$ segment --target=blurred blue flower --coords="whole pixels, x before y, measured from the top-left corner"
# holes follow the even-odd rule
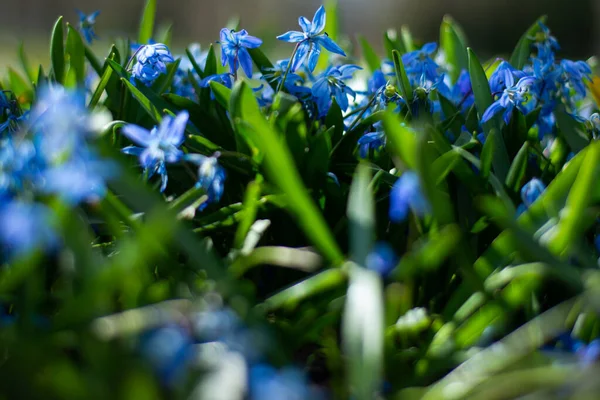
[[[591,81],[591,77],[592,71],[590,66],[584,61],[573,61],[565,59],[561,61],[560,66],[563,72],[564,81],[570,86],[566,87],[565,97],[569,98],[569,89],[571,88],[575,90],[576,94],[582,98],[586,97],[586,85],[584,81]]]
[[[174,60],[167,46],[161,43],[157,43],[155,44],[149,44],[141,46],[136,52],[136,62],[132,71],[132,80],[134,78],[140,81],[147,86],[151,86],[160,75],[167,73],[167,68],[166,64],[174,61]]]
[[[150,131],[136,125],[131,124],[127,125],[122,128],[122,133],[139,146],[129,146],[121,150],[125,153],[139,156],[140,164],[148,173],[148,177],[151,177],[154,173],[158,173],[161,177],[161,192],[165,190],[168,179],[166,171],[165,163],[173,163],[179,161],[184,153],[179,148],[185,139],[184,134],[189,117],[188,111],[182,111],[174,118],[170,116],[165,116],[158,127],[155,127]]]
[[[422,216],[429,212],[431,207],[427,199],[422,191],[420,180],[417,174],[412,171],[406,171],[401,175],[392,188],[390,194],[390,201],[389,218],[394,222],[403,222],[408,216],[409,211],[412,210],[417,216]]]
[[[143,356],[148,360],[159,376],[162,383],[168,386],[176,385],[184,377],[190,361],[193,356],[193,342],[188,331],[177,325],[169,325],[145,332],[140,338],[139,345],[139,349]]]
[[[308,389],[306,376],[299,369],[287,367],[279,371],[267,364],[258,364],[250,367],[250,398],[253,400],[304,400],[313,399],[314,394]]]
[[[318,77],[312,88],[312,93],[318,108],[320,117],[325,116],[329,110],[331,103],[331,98],[334,97],[339,106],[342,111],[346,111],[349,105],[348,96],[355,98],[356,94],[352,89],[345,84],[344,80],[352,78],[352,74],[357,70],[362,69],[361,67],[349,64],[341,66],[331,66]]]
[[[35,203],[30,203],[18,201],[10,201],[0,203],[0,241],[6,251],[0,253],[10,256],[20,256],[37,249],[42,251],[51,249],[58,244],[58,238],[52,224],[53,216],[50,210],[43,205]]]
[[[287,92],[298,97],[308,94],[310,94],[310,89],[301,85],[304,81],[302,77],[294,73],[288,73],[284,85]],[[272,68],[267,70],[267,73],[263,74],[264,79],[273,84],[279,84],[283,78],[290,62],[287,58],[276,62]]]
[[[192,75],[192,79],[194,79],[198,82],[200,82],[201,78],[195,70],[187,54],[180,56],[181,61],[177,70],[175,73],[172,84],[174,93],[180,96],[195,100],[196,96],[194,86],[190,80],[190,74]],[[196,43],[189,45],[188,49],[194,60],[201,69],[205,69],[206,60],[208,53],[207,51],[202,51],[200,45]]]
[[[228,308],[211,310],[199,312],[193,315],[192,321],[195,335],[201,342],[210,342],[223,340],[235,331],[242,328],[242,322],[235,312]]]
[[[97,201],[103,198],[106,193],[106,180],[116,175],[118,170],[117,165],[113,162],[99,159],[92,153],[86,154],[79,154],[74,158],[66,162],[48,169],[41,174],[41,182],[40,187],[42,191],[59,195],[65,201],[71,204],[77,204],[86,201]]]
[[[459,105],[463,112],[467,112],[470,107],[474,104],[474,95],[472,89],[469,72],[463,68],[455,84],[452,89],[451,98],[458,107]]]
[[[386,142],[386,137],[384,132],[380,131],[365,133],[358,141],[359,152],[359,156],[364,159],[368,157],[369,151],[372,150],[376,151],[385,146]]]
[[[252,59],[247,49],[257,48],[262,44],[262,40],[253,36],[250,36],[246,30],[242,30],[238,32],[224,27],[220,32],[220,43],[222,51],[221,59],[223,67],[224,66],[229,63],[230,72],[235,75],[240,66],[241,66],[246,76],[251,77],[252,75]]]
[[[561,49],[555,37],[551,35],[550,29],[542,22],[538,22],[540,27],[541,31],[537,33],[534,44],[538,51],[537,57],[545,62],[554,62],[554,52]]]
[[[200,86],[205,88],[208,87],[210,82],[213,81],[217,82],[231,89],[233,87],[234,79],[233,75],[230,73],[219,74],[211,75],[205,78],[200,82]]]
[[[0,199],[3,193],[11,193],[15,194],[23,190],[27,187],[27,182],[37,180],[41,169],[45,167],[45,163],[40,159],[32,142],[26,138],[18,138],[14,137],[0,140]]]
[[[544,192],[546,188],[542,181],[536,178],[533,178],[521,188],[521,197],[526,207],[530,207],[540,196]]]
[[[199,208],[199,210],[203,210],[209,203],[215,203],[219,202],[224,190],[224,184],[226,176],[225,170],[218,164],[217,156],[209,157],[198,154],[186,154],[184,159],[195,164],[198,166],[198,180],[195,187],[201,188],[205,191],[208,197],[208,201],[203,203]]]
[[[508,124],[511,118],[512,112],[515,108],[519,109],[523,114],[529,113],[535,106],[535,96],[532,89],[536,85],[537,81],[534,77],[527,76],[519,80],[519,82],[514,86],[504,90],[501,97],[491,105],[485,111],[481,119],[482,124],[488,121],[493,117],[500,112],[504,111],[503,120]]]
[[[440,80],[440,66],[431,58],[437,49],[437,44],[433,42],[425,44],[421,49],[407,53],[402,56],[402,60],[407,74],[413,86],[424,85],[426,81],[436,82]]]
[[[298,43],[295,55],[292,61],[291,70],[294,73],[306,60],[309,71],[314,71],[321,51],[321,46],[331,52],[344,56],[346,55],[344,52],[324,31],[326,23],[326,13],[325,9],[322,5],[316,12],[311,23],[306,17],[299,17],[299,24],[304,32],[290,31],[277,37],[277,39],[291,43]]]
[[[96,11],[88,15],[79,10],[76,10],[79,18],[79,29],[82,34],[87,42],[91,44],[93,40],[98,39],[98,38],[94,30],[94,26],[96,22],[96,19],[100,13],[100,11]]]
[[[579,359],[580,364],[585,367],[590,366],[600,361],[600,339],[596,339],[586,345],[581,346],[577,351],[577,355]]]
[[[372,250],[366,258],[366,267],[378,273],[383,277],[387,277],[391,271],[395,268],[399,261],[399,258],[392,247],[387,242],[377,242]]]

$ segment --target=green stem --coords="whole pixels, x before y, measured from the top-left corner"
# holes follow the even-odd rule
[[[284,83],[291,69],[292,64],[295,56],[297,52],[299,45],[297,44],[294,49],[287,66],[281,81],[280,82],[275,93],[276,94],[280,92],[284,85]]]
[[[352,131],[360,121],[362,117],[370,107],[371,107],[375,100],[375,96],[374,98],[373,96],[369,102],[359,114],[357,117],[346,131],[347,133],[344,135],[342,137],[336,144],[333,148],[330,154],[333,155],[338,148],[344,140],[348,133]]]

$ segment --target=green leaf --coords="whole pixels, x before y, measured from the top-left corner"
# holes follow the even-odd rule
[[[300,226],[313,243],[332,264],[337,265],[343,260],[343,256],[331,232],[319,210],[312,200],[302,182],[299,174],[294,165],[293,160],[288,148],[283,144],[281,136],[262,115],[256,99],[250,87],[243,80],[234,87],[231,99],[231,111],[235,125],[243,125],[251,143],[255,144],[264,155],[264,166],[271,181],[277,185],[282,192],[288,195],[290,211],[294,214]]]
[[[157,38],[157,42],[162,43],[168,46],[171,46],[173,29],[173,24],[167,24],[169,25],[159,27],[159,31],[156,36]]]
[[[384,354],[384,321],[383,286],[380,278],[376,272],[355,267],[351,271],[350,285],[347,292],[342,324],[342,342],[345,355],[348,361],[348,378],[351,383],[352,398],[359,400],[372,400],[374,393],[379,391],[382,381]]]
[[[258,202],[261,194],[262,186],[262,179],[257,179],[249,183],[245,192],[243,205],[244,207],[244,214],[237,228],[234,239],[234,248],[241,249],[253,223],[255,222],[258,206]]]
[[[309,146],[308,159],[311,161],[307,164],[306,171],[306,180],[310,187],[323,187],[325,183],[326,175],[329,170],[330,159],[329,155],[332,147],[331,141],[331,137],[334,128],[329,128],[329,129],[318,134],[311,138],[309,142]]]
[[[265,75],[271,73],[274,67],[272,63],[264,53],[259,48],[247,49],[254,63],[259,70],[261,74]],[[270,81],[269,84],[274,90],[277,90],[277,82],[273,81]]]
[[[589,141],[586,137],[580,123],[566,113],[564,105],[560,104],[556,107],[554,112],[560,135],[564,139],[571,149],[572,151],[576,153],[580,151],[587,145]]]
[[[480,118],[487,109],[493,102],[490,86],[483,68],[473,51],[469,47],[468,51],[469,61],[469,72],[477,110]],[[484,128],[486,135],[486,141],[489,137],[493,142],[495,157],[493,157],[492,163],[495,173],[503,183],[506,178],[509,166],[509,159],[507,150],[500,129],[499,115],[484,124]],[[490,137],[491,130],[495,130],[495,134]]]
[[[353,178],[348,199],[347,215],[349,222],[349,229],[351,260],[360,265],[366,265],[366,260],[368,255],[372,250],[375,239],[375,205],[373,197],[372,188],[370,187],[371,177],[370,169],[366,164],[360,163]]]
[[[169,88],[170,88],[181,61],[181,59],[177,59],[174,63],[169,64],[167,67],[167,74],[160,76],[152,87],[156,89],[156,93],[161,94],[167,92]]]
[[[159,123],[162,119],[162,115],[161,110],[156,107],[140,90],[125,78],[121,78],[122,83],[126,86],[133,96],[153,119],[155,122]]]
[[[80,35],[68,22],[67,24],[67,30],[66,51],[69,56],[69,66],[70,70],[74,71],[77,85],[83,85],[85,78],[85,54],[84,45]]]
[[[386,52],[388,59],[393,59],[393,53],[392,55],[393,49],[397,51],[402,55],[406,53],[406,50],[403,43],[398,39],[397,31],[393,29],[388,29],[384,34],[384,44]]]
[[[34,70],[32,68],[28,58],[25,52],[24,45],[22,41],[19,46],[18,54],[20,63],[23,70],[24,71],[29,82],[35,82],[36,78]]]
[[[113,69],[107,66],[102,74],[99,82],[93,94],[88,107],[91,109],[95,107],[98,103],[102,94],[104,91],[112,75]]]
[[[406,52],[411,52],[416,50],[416,46],[415,46],[413,37],[408,26],[404,25],[401,28],[401,35],[402,41],[406,50]]]
[[[231,98],[232,90],[221,84],[215,81],[211,81],[209,84],[213,92],[214,96],[217,101],[220,105],[228,111],[230,103]]]
[[[86,59],[87,59],[91,66],[94,70],[99,76],[103,73],[103,69],[102,65],[98,59],[89,47],[84,44],[84,54]],[[113,52],[111,48],[111,53]]]
[[[50,56],[54,80],[59,83],[63,84],[65,75],[65,58],[64,41],[63,18],[61,15],[57,20],[54,26],[51,38],[50,49]]]
[[[556,234],[552,239],[549,246],[556,254],[562,255],[574,250],[579,243],[583,241],[583,235],[587,227],[586,220],[589,216],[586,212],[587,208],[592,205],[592,196],[593,192],[589,189],[598,183],[598,179],[600,160],[600,142],[594,141],[588,148],[587,153],[568,196],[567,201],[558,225]]]
[[[490,173],[494,155],[494,150],[495,136],[497,131],[492,130],[485,143],[482,150],[481,157],[481,175],[484,179],[488,179]]]
[[[455,83],[463,69],[468,69],[468,56],[466,48],[467,46],[466,39],[462,30],[460,27],[451,17],[446,15],[443,19],[440,35],[440,45],[444,52],[447,62],[453,67],[450,71],[451,80]]]
[[[343,135],[344,127],[344,120],[342,112],[334,97],[332,99],[332,103],[327,115],[325,119],[325,126],[328,128],[336,127],[335,128],[332,133],[331,142],[334,143],[338,143],[341,139]]]
[[[359,35],[358,38],[362,51],[363,57],[368,67],[369,72],[372,74],[381,67],[381,63],[379,58],[371,46],[363,35]]]
[[[389,109],[384,115],[383,120],[383,125],[388,139],[391,152],[395,154],[405,163],[408,168],[412,169],[416,169],[417,145],[417,140],[414,131],[405,126],[401,125],[401,122],[398,116]]]
[[[31,83],[28,83],[20,74],[10,67],[8,69],[8,74],[10,86],[14,94],[18,97],[20,102],[28,103],[32,101],[33,97],[33,92]]]
[[[396,75],[398,83],[402,96],[408,104],[411,104],[413,100],[413,91],[408,78],[399,51],[393,50],[392,52]]]
[[[531,52],[531,47],[534,41],[536,34],[541,31],[540,22],[545,24],[547,17],[543,16],[535,22],[523,35],[518,42],[511,56],[510,60],[510,64],[514,67],[519,70],[523,68],[527,63],[529,59]]]
[[[155,20],[157,1],[155,0],[147,0],[144,9],[141,19],[139,29],[138,39],[138,43],[142,45],[146,44],[152,39],[153,35]]]
[[[525,142],[517,154],[512,163],[507,175],[506,182],[506,186],[510,189],[515,193],[519,192],[523,178],[525,174],[527,166],[529,150],[529,143]]]

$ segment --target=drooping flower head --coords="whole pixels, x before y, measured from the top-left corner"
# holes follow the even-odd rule
[[[402,56],[402,61],[405,66],[406,72],[413,86],[424,86],[427,81],[432,82],[436,82],[440,80],[440,66],[431,58],[437,49],[437,43],[426,43],[421,49],[407,53]]]
[[[326,23],[326,13],[325,9],[322,5],[316,12],[311,23],[306,17],[299,17],[299,24],[304,32],[294,31],[290,31],[277,37],[277,39],[291,43],[297,43],[296,52],[292,60],[291,71],[294,72],[306,61],[310,72],[314,71],[321,51],[321,46],[330,52],[345,56],[344,52],[324,31]]]
[[[349,64],[341,66],[331,66],[322,74],[318,77],[312,88],[312,93],[317,105],[319,112],[319,116],[323,116],[327,114],[331,104],[331,98],[334,97],[339,106],[342,111],[346,111],[349,105],[348,96],[355,97],[355,93],[344,81],[350,79],[355,71],[363,68]]]
[[[184,140],[184,134],[189,116],[188,111],[182,111],[174,118],[170,116],[165,116],[159,126],[155,127],[150,131],[136,125],[130,124],[123,127],[122,133],[138,146],[129,146],[121,150],[125,153],[139,156],[140,163],[143,168],[148,171],[148,177],[151,177],[154,173],[158,173],[161,177],[161,191],[165,190],[168,179],[165,163],[174,163],[180,160],[183,154],[179,148]]]
[[[100,13],[100,11],[96,11],[88,15],[77,9],[76,11],[79,17],[79,29],[82,34],[87,42],[91,44],[93,40],[98,39],[94,29],[94,26],[96,22],[96,19]]]
[[[161,43],[143,45],[137,50],[135,64],[132,71],[132,78],[136,78],[147,86],[151,86],[160,75],[167,73],[167,68],[166,64],[174,61],[174,60],[167,46]]]
[[[554,62],[554,52],[561,49],[555,37],[551,35],[550,29],[543,23],[539,22],[540,31],[536,34],[534,44],[538,51],[537,57],[545,62],[550,63]]]
[[[225,171],[218,163],[218,153],[214,156],[209,157],[198,154],[187,154],[185,157],[186,160],[195,164],[198,166],[198,180],[196,184],[196,187],[202,188],[208,196],[208,201],[202,204],[199,209],[202,210],[210,203],[215,203],[219,202],[224,190],[224,184],[226,176]]]
[[[417,174],[411,171],[406,171],[401,175],[392,188],[390,194],[390,201],[389,218],[394,222],[403,222],[408,216],[410,210],[417,215],[422,216],[430,211],[430,205],[422,190],[420,180]]]
[[[507,88],[513,87],[516,81],[524,77],[526,74],[525,72],[515,69],[511,64],[505,61],[502,61],[492,75],[489,80],[490,88],[492,93],[499,93],[503,91]]]
[[[247,77],[252,77],[252,59],[247,49],[258,48],[262,43],[261,39],[249,35],[247,31],[243,29],[238,32],[224,27],[220,32],[220,42],[222,53],[221,58],[223,67],[228,63],[231,74],[236,75],[240,65]]]

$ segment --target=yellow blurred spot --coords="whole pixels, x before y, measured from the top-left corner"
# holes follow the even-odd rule
[[[596,76],[593,76],[591,82],[587,84],[589,88],[597,105],[600,105],[600,77]]]

